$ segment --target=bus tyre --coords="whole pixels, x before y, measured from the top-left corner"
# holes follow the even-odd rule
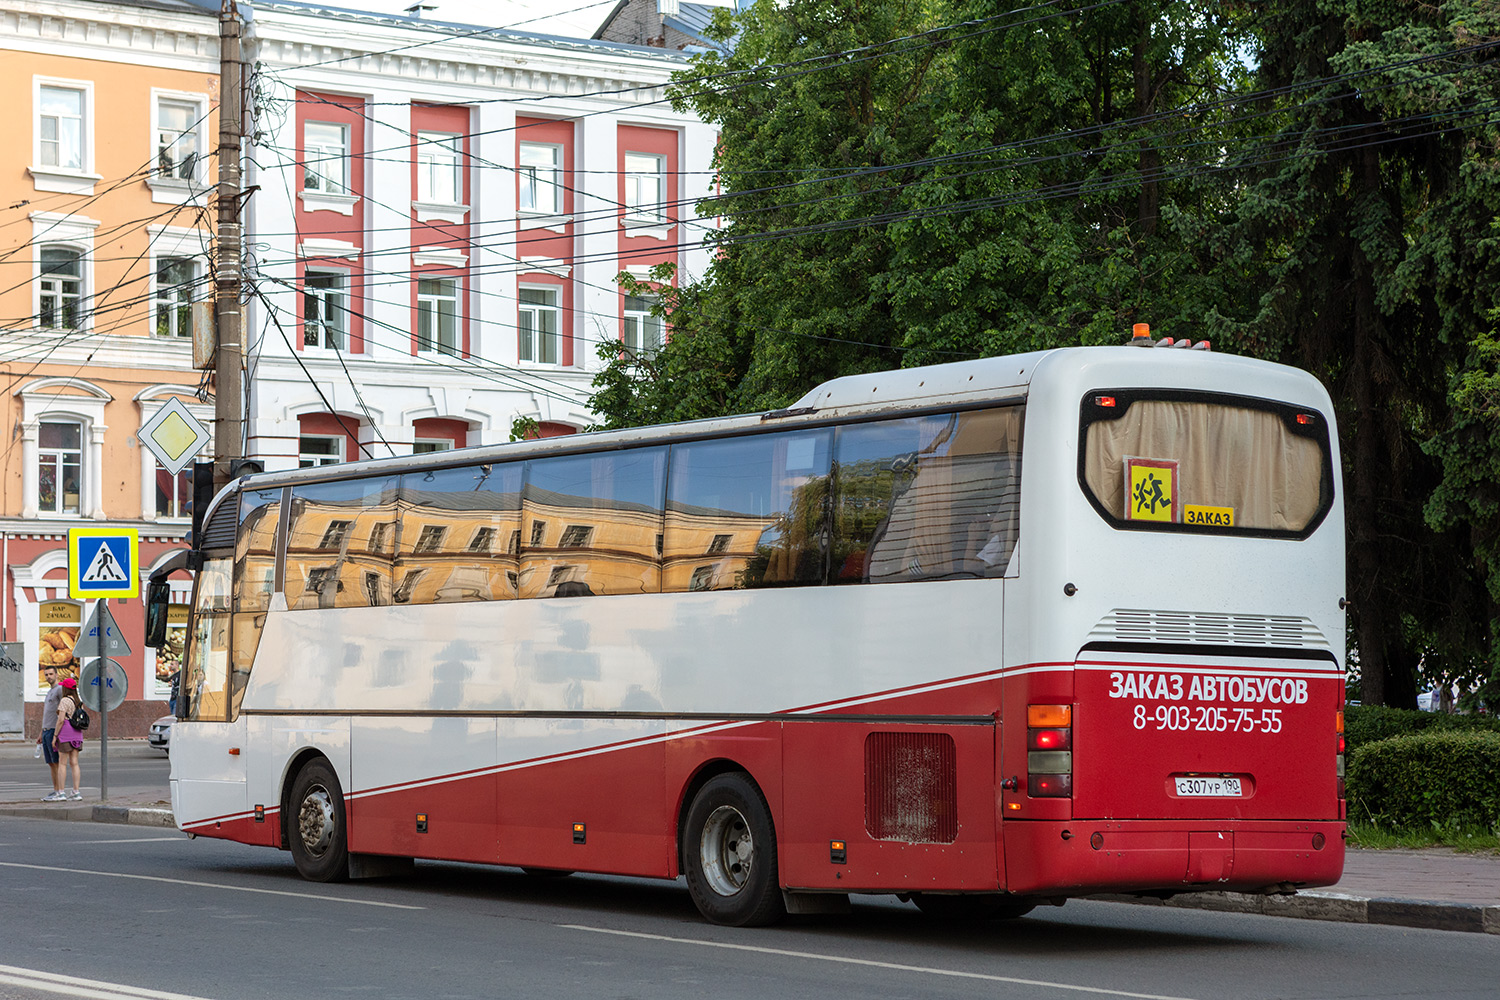
[[[942,920],[965,920],[1014,919],[1025,915],[1035,908],[1036,904],[997,894],[965,894],[955,895],[916,893],[911,899],[926,916]]]
[[[289,846],[298,872],[307,880],[318,882],[345,881],[349,875],[346,816],[341,787],[331,766],[326,760],[315,760],[303,767],[293,782],[288,821]]]
[[[779,884],[777,849],[769,809],[759,789],[742,773],[728,773],[714,777],[699,790],[689,809],[684,827],[683,866],[692,900],[705,918],[715,923],[732,926],[763,926],[779,920],[786,912]]]

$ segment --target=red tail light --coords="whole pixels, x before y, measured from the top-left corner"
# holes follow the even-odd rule
[[[1028,759],[1027,794],[1031,797],[1072,797],[1072,705],[1055,705],[1029,705],[1027,715],[1027,737]]]
[[[1028,750],[1071,750],[1071,729],[1034,729],[1028,729]]]

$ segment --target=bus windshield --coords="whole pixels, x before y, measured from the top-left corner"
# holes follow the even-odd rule
[[[1297,536],[1308,534],[1326,514],[1333,499],[1326,420],[1315,412],[1255,400],[1186,398],[1165,393],[1103,391],[1091,392],[1083,401],[1079,480],[1096,509],[1119,527],[1174,530],[1179,528]]]

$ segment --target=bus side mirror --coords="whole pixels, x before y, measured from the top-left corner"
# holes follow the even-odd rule
[[[146,614],[145,645],[159,649],[165,644],[170,596],[170,587],[166,581],[150,581],[148,585]]]

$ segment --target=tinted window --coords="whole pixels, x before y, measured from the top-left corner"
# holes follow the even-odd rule
[[[517,595],[507,576],[517,570],[516,558],[493,543],[496,538],[509,538],[520,525],[521,465],[517,463],[460,467],[403,475],[401,482],[401,553],[396,562],[393,599],[398,603],[442,603],[507,599]]]
[[[839,429],[835,449],[835,497],[833,505],[832,583],[901,582],[935,579],[996,577],[1004,574],[1016,541],[1019,513],[1021,406],[851,425]]]
[[[383,525],[396,520],[397,477],[369,477],[351,480],[293,487],[287,545],[284,589],[289,609],[360,607],[390,603],[392,563]]]
[[[831,431],[820,429],[673,445],[668,508],[663,542],[663,590],[680,591],[823,583],[825,575],[825,549]]]
[[[235,611],[266,611],[274,589],[276,557],[275,547],[281,512],[282,488],[259,491],[246,491],[241,497],[239,534],[237,539],[234,584]]]
[[[660,567],[655,554],[655,536],[661,531],[666,448],[645,448],[599,455],[567,456],[526,462],[523,514],[529,530],[522,537],[530,541],[522,548],[519,584],[522,597],[557,597],[647,593],[660,590]]]

